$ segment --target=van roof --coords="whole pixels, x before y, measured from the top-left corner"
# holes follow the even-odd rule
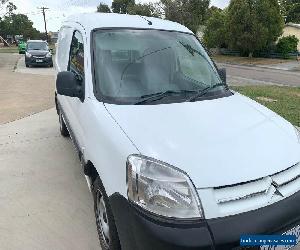
[[[189,29],[184,26],[177,23],[157,18],[149,17],[144,17],[136,15],[121,14],[111,13],[86,13],[84,14],[78,14],[68,17],[64,24],[67,24],[71,22],[76,22],[81,24],[88,32],[98,28],[132,28],[149,29],[168,30],[192,33]],[[153,25],[149,25],[147,20],[151,21]]]

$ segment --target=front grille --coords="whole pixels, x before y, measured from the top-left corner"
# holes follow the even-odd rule
[[[277,189],[286,197],[291,195],[300,190],[300,163],[286,170],[272,176],[275,186],[277,183]]]
[[[288,169],[270,176],[246,183],[240,183],[235,185],[225,186],[213,188],[209,191],[213,198],[202,202],[204,203],[209,201],[210,205],[215,204],[213,211],[211,211],[211,216],[214,217],[217,215],[220,217],[232,215],[257,209],[274,203],[292,195],[299,191],[300,191],[300,163],[299,163],[289,168]],[[203,190],[198,190],[200,196],[201,198],[201,192],[206,192]],[[210,217],[210,211],[208,211],[208,217]]]

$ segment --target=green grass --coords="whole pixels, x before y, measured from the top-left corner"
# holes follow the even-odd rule
[[[18,53],[18,47],[14,46],[12,47],[4,47],[0,48],[0,53]]]
[[[220,55],[216,55],[212,58],[218,63],[227,63],[231,64],[250,65],[263,65],[276,64],[285,63],[291,61],[295,61],[295,59],[280,59],[262,58],[258,58],[252,57],[254,58],[244,57],[232,56]]]
[[[240,86],[236,87],[232,87],[230,88],[242,94],[247,96],[272,110],[289,121],[293,124],[300,127],[300,88],[292,87],[268,86],[245,86],[241,87]]]

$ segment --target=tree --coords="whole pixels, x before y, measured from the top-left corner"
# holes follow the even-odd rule
[[[133,15],[138,15],[152,17],[159,17],[159,14],[156,9],[154,5],[155,4],[149,3],[145,3],[147,4],[141,4],[129,5],[127,8],[127,13]]]
[[[223,11],[220,9],[213,12],[212,11],[212,16],[207,20],[206,25],[204,32],[204,36],[203,38],[205,45],[209,48],[222,47],[226,46],[226,31],[227,25],[226,27],[227,19],[227,10],[223,10]]]
[[[277,41],[278,37],[282,34],[284,22],[280,12],[280,7],[277,0],[232,0],[228,8],[228,26],[227,30],[228,36],[228,44],[230,48],[241,50],[242,53],[247,54],[251,57],[255,51],[257,51],[268,48]]]
[[[135,5],[135,0],[113,0],[112,5],[112,11],[115,13],[121,13],[123,14],[127,13],[127,9],[129,5]]]
[[[286,18],[286,22],[289,23],[289,22],[296,23],[300,23],[300,4],[295,4],[289,11]]]
[[[7,6],[6,5],[7,14],[11,15],[17,8],[12,2],[9,2]]]
[[[161,0],[161,3],[164,7],[165,18],[172,21],[178,22],[186,26],[195,33],[196,33],[200,25],[205,23],[205,21],[208,17],[210,0]]]
[[[0,34],[2,37],[6,37],[8,35],[13,35],[13,36],[22,34],[25,40],[27,38],[36,39],[40,38],[40,32],[34,28],[33,27],[33,23],[29,20],[27,16],[23,14],[11,14],[4,16],[4,17],[0,22]]]
[[[101,2],[97,8],[97,12],[107,13],[111,13],[111,9],[110,8],[107,4],[103,3],[102,4]]]
[[[210,18],[215,12],[219,12],[223,10],[222,9],[215,6],[211,6],[208,10],[208,11],[207,17]]]
[[[11,36],[19,35],[23,35],[24,39],[29,38],[33,39],[37,39],[41,37],[41,33],[33,27],[33,22],[29,20],[29,19],[26,15],[22,14],[15,14],[14,12],[17,8],[13,3],[9,2],[7,6],[7,12],[4,17],[0,20],[0,36],[5,37],[7,37],[7,35],[13,35]]]
[[[187,27],[188,27],[196,34],[200,25],[204,25],[208,17],[209,11],[210,0],[189,0],[188,11],[191,15],[188,22],[187,23]]]
[[[300,0],[279,0],[280,7],[282,15],[285,17],[285,21],[287,22],[300,23]]]

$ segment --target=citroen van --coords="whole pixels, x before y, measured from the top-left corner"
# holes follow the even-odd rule
[[[282,234],[295,234],[299,239],[300,225],[300,141],[299,130],[280,116],[254,101],[230,89],[226,81],[226,71],[217,67],[197,38],[189,29],[177,23],[149,17],[114,14],[89,13],[72,16],[64,22],[60,30],[56,58],[57,77],[55,98],[61,135],[70,136],[77,150],[87,182],[94,198],[95,219],[102,250],[142,250],[239,249],[241,235]]]

